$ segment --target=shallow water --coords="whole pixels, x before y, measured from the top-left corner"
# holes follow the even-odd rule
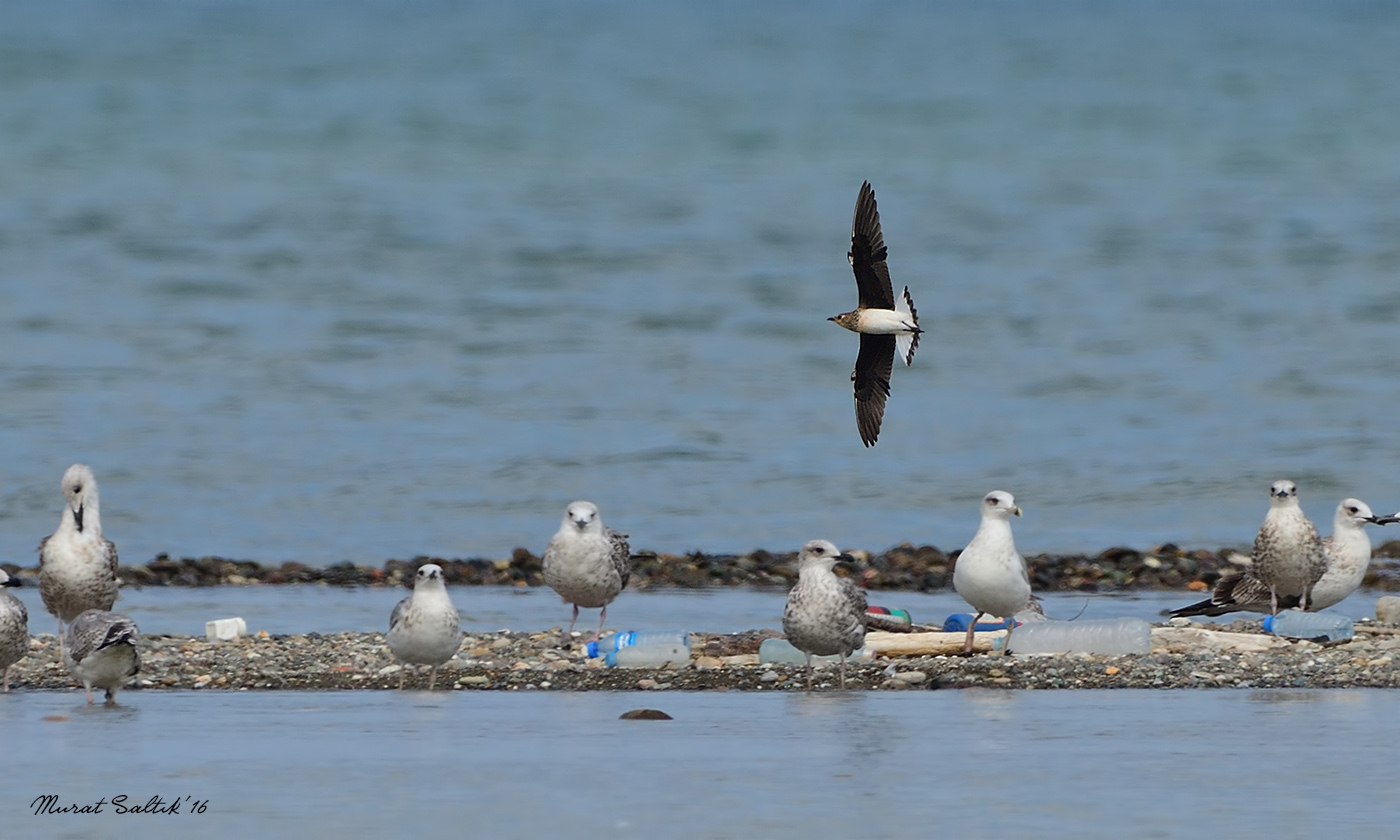
[[[1400,711],[1400,694],[1378,691],[965,691],[795,694],[667,693],[130,692],[119,709],[87,708],[75,692],[26,692],[0,697],[8,779],[0,814],[6,837],[104,837],[119,825],[151,838],[237,836],[388,836],[408,829],[422,837],[802,837],[871,834],[896,838],[947,836],[1200,837],[1204,826],[1219,836],[1381,836],[1394,824],[1390,752],[1375,745]],[[80,805],[123,794],[142,804],[152,796],[208,801],[201,815],[32,814],[29,803],[50,791]],[[674,721],[618,721],[619,713],[639,706],[664,709]]]
[[[144,633],[203,636],[206,621],[236,616],[244,618],[250,631],[276,634],[356,632],[385,632],[393,606],[406,595],[404,589],[313,586],[231,586],[200,589],[174,587],[123,590],[117,609],[132,616]],[[787,592],[740,589],[684,590],[660,589],[625,594],[610,607],[607,627],[619,630],[677,628],[695,632],[728,633],[780,626]],[[491,632],[507,629],[519,632],[536,632],[568,624],[572,609],[549,590],[496,587],[454,587],[449,590],[467,632]],[[1040,597],[1048,616],[1059,619],[1136,617],[1159,622],[1163,611],[1201,601],[1197,593],[1142,592],[1105,594],[1045,593]],[[970,611],[968,605],[953,592],[872,592],[867,593],[871,604],[907,609],[916,623],[939,624],[950,614]],[[56,621],[44,611],[36,588],[15,589],[29,611],[31,633],[55,633]],[[1330,609],[1358,619],[1374,616],[1376,598],[1385,593],[1362,590]],[[590,634],[598,622],[598,611],[583,610],[576,629]],[[1216,619],[1228,623],[1240,617],[1258,618],[1256,614],[1238,613]]]
[[[1196,3],[1188,15],[1155,3],[886,4],[876,16],[846,5],[519,4],[251,3],[77,2],[0,9],[0,559],[27,564],[59,516],[58,478],[71,461],[90,461],[102,482],[104,523],[129,562],[163,552],[319,563],[416,555],[504,557],[517,544],[541,551],[569,499],[591,497],[637,547],[667,551],[793,549],[814,536],[876,550],[907,539],[956,549],[976,528],[976,499],[995,486],[1013,491],[1028,513],[1017,534],[1028,551],[1097,550],[1112,544],[1248,545],[1265,511],[1267,484],[1284,475],[1299,481],[1306,510],[1324,525],[1344,494],[1399,508],[1398,234],[1400,230],[1400,8],[1378,3]],[[928,332],[913,368],[898,370],[880,445],[860,447],[847,383],[857,341],[824,319],[856,303],[845,254],[853,200],[863,178],[877,186],[895,282],[910,284]]]

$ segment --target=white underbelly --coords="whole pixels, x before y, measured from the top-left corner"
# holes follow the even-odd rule
[[[908,314],[885,309],[865,309],[860,312],[859,321],[859,332],[869,334],[890,334],[909,333],[914,331],[915,327],[912,320]]]

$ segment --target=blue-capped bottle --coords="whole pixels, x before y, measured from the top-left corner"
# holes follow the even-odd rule
[[[681,646],[688,652],[690,648],[690,632],[682,630],[657,630],[653,631],[632,631],[607,635],[595,642],[588,642],[585,647],[588,658],[599,658],[619,652],[628,647],[659,646]]]
[[[1295,609],[1283,610],[1276,615],[1265,617],[1263,626],[1265,631],[1281,637],[1335,641],[1352,639],[1355,633],[1353,620],[1347,616],[1333,611],[1305,612]]]

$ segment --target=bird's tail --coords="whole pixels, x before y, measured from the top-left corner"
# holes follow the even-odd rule
[[[905,360],[907,366],[912,365],[912,360],[919,343],[919,336],[922,331],[918,326],[917,313],[907,285],[903,291],[903,296],[896,296],[895,307],[896,312],[908,315],[908,321],[913,325],[913,330],[908,333],[896,333],[897,351],[900,357]]]

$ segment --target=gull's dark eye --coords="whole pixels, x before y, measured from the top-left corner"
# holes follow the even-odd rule
[[[1358,513],[1359,509],[1355,507],[1348,507],[1347,509],[1349,513],[1354,515]]]

